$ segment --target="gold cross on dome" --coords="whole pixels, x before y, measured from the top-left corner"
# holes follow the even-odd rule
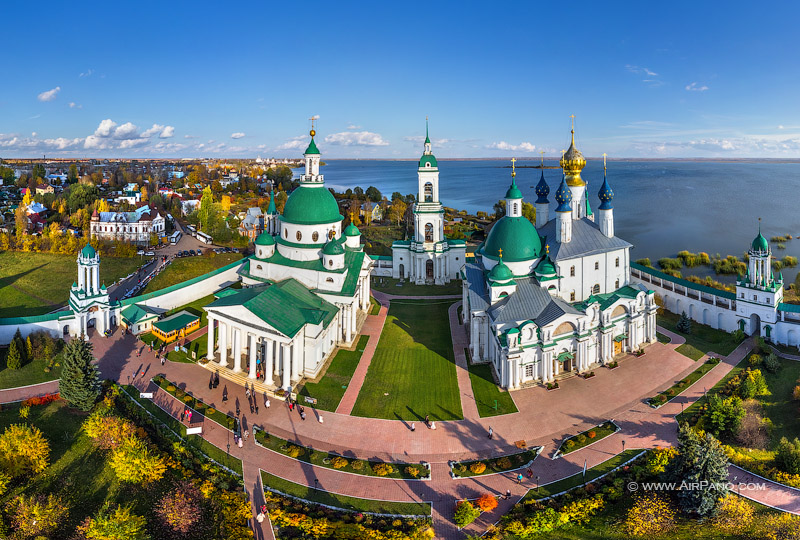
[[[542,169],[544,165],[543,159],[545,154],[545,151],[540,151],[541,159]]]
[[[308,119],[311,121],[311,128],[314,129],[314,122],[316,119],[316,115],[314,115]]]
[[[512,166],[512,177],[516,176],[515,175],[515,166],[516,158],[512,158],[511,160]]]
[[[549,244],[546,244],[545,249],[546,247],[546,253],[549,254]]]
[[[604,171],[606,168],[606,160],[607,154],[605,153],[601,154],[603,155],[604,161]]]
[[[501,259],[502,257],[502,251],[503,251],[501,247],[499,250],[498,248],[498,254]]]
[[[574,123],[575,115],[573,114],[574,115],[570,115],[571,120],[571,124],[573,131],[574,129]]]

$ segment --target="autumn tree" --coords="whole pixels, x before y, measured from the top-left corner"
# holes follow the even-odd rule
[[[146,533],[146,521],[144,517],[134,514],[130,506],[112,508],[108,503],[92,518],[88,518],[78,527],[78,531],[84,535],[88,540],[149,540],[150,536]]]
[[[136,428],[132,423],[125,419],[98,411],[89,416],[83,423],[82,428],[87,435],[91,438],[96,446],[103,449],[114,449],[120,447],[126,439],[135,436]]]
[[[142,440],[137,437],[129,437],[118,447],[111,452],[110,464],[120,481],[141,484],[147,484],[162,478],[166,470],[166,465],[162,457],[158,455]]]
[[[635,537],[650,537],[663,535],[675,527],[675,513],[666,497],[654,492],[649,492],[637,498],[632,506],[628,511],[625,519],[624,526],[628,534]]]
[[[199,490],[194,485],[187,481],[183,481],[160,499],[155,508],[155,513],[168,528],[176,532],[185,534],[191,531],[198,523],[202,517],[201,510],[203,497]]]
[[[73,339],[67,345],[64,350],[62,374],[59,384],[59,391],[62,398],[69,402],[71,406],[87,411],[91,409],[100,394],[100,381],[98,368],[93,364],[93,347],[91,343],[82,339]]]
[[[52,494],[46,495],[20,495],[11,500],[7,507],[7,513],[10,519],[10,523],[15,532],[13,538],[30,538],[35,536],[48,537],[58,526],[67,513],[68,508],[62,501]]]
[[[206,186],[201,197],[200,206],[198,214],[198,217],[200,221],[201,229],[206,230],[213,213],[213,195],[210,187]]]
[[[390,219],[395,222],[399,226],[401,221],[404,217],[407,209],[406,203],[401,199],[395,199],[392,203],[389,211]]]
[[[498,503],[496,497],[489,493],[487,493],[479,497],[475,502],[475,506],[483,512],[489,512],[493,510],[497,507]]]
[[[0,467],[15,477],[31,472],[38,473],[46,469],[49,463],[50,448],[49,443],[38,427],[21,424],[11,424],[0,437]]]
[[[22,356],[22,352],[16,339],[12,339],[9,346],[8,353],[7,351],[6,365],[9,369],[16,370],[21,368],[23,363]]]
[[[230,195],[223,195],[221,198],[221,207],[225,214],[229,213],[231,206],[231,199]]]

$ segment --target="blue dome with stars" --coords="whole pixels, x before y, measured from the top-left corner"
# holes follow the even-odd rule
[[[536,201],[537,204],[545,204],[549,203],[548,197],[550,192],[549,185],[546,183],[542,169],[540,180],[536,186],[535,193],[538,197]]]
[[[598,193],[598,198],[600,199],[601,203],[599,207],[600,210],[609,210],[613,208],[613,204],[612,203],[614,195],[613,191],[610,187],[604,174],[604,181]]]
[[[555,195],[555,199],[560,205],[556,208],[556,212],[570,212],[571,210],[570,201],[571,203],[571,191],[567,185],[565,178],[562,177],[562,181]]]

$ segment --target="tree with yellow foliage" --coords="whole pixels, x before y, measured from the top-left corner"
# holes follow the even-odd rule
[[[667,498],[653,492],[649,492],[637,498],[632,507],[628,510],[624,524],[626,530],[631,536],[642,537],[650,537],[663,535],[675,526],[675,513]]]
[[[33,201],[33,198],[31,194],[31,189],[27,189],[25,194],[23,198],[22,205],[26,208],[30,206]]]
[[[117,448],[113,450],[109,463],[120,481],[126,482],[148,484],[162,478],[166,470],[166,465],[163,458],[155,453],[145,442],[137,437],[129,437]]]
[[[740,535],[748,529],[752,523],[754,518],[754,508],[747,500],[742,497],[729,493],[718,502],[717,513],[712,520],[715,527],[727,535],[736,536]]]
[[[231,199],[230,195],[223,195],[221,198],[221,205],[222,209],[226,214],[230,211],[231,205]]]
[[[19,476],[30,472],[39,473],[46,469],[49,463],[50,448],[49,443],[37,427],[23,424],[11,424],[0,437],[0,468],[14,476]]]
[[[99,213],[102,212],[106,212],[110,211],[110,206],[107,200],[103,199],[99,199],[97,203],[97,207],[96,208]]]

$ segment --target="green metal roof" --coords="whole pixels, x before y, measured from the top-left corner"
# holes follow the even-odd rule
[[[575,357],[575,356],[572,352],[565,351],[558,355],[556,359],[557,361],[562,362],[576,358]]]
[[[418,165],[420,169],[434,168],[434,169],[438,168],[438,162],[433,154],[423,154],[419,161],[419,165]]]
[[[156,328],[165,334],[169,334],[174,331],[182,329],[194,322],[200,319],[200,317],[185,310],[182,311],[152,324],[154,328]]]
[[[282,221],[294,224],[327,224],[343,221],[343,216],[339,214],[339,209],[336,200],[329,190],[322,186],[314,186],[302,185],[291,193],[286,202],[282,217]]]
[[[278,213],[276,207],[274,190],[272,190],[270,196],[270,202],[268,206],[267,213],[269,215],[273,215]]]
[[[265,231],[259,235],[255,241],[255,245],[262,245],[267,246],[275,244],[275,240],[272,235]]]
[[[307,148],[304,153],[305,154],[320,154],[320,153],[315,143],[313,136],[312,136],[311,140]]]
[[[764,252],[769,251],[769,245],[767,240],[762,234],[760,230],[758,236],[753,240],[752,245],[752,249],[755,251],[760,251]]]
[[[508,266],[501,261],[495,265],[489,273],[489,279],[496,282],[499,281],[507,281],[513,279],[513,274]]]
[[[542,249],[541,239],[532,223],[526,217],[516,217],[504,216],[491,229],[481,251],[482,255],[495,260],[499,258],[500,250],[502,248],[502,258],[509,262],[516,262],[534,259],[540,256]]]
[[[95,249],[89,244],[87,244],[80,252],[82,257],[85,258],[93,258],[97,256]]]
[[[604,310],[622,298],[626,298],[631,299],[636,297],[640,291],[633,287],[626,285],[615,291],[614,292],[594,295],[590,295],[590,297],[574,306],[582,311],[584,311],[591,304],[597,302],[600,304],[600,309]]]
[[[286,336],[293,337],[307,324],[321,324],[326,328],[338,311],[337,307],[316,295],[297,281],[291,278],[274,284],[243,289],[237,294],[221,298],[206,306],[206,309],[238,305],[243,306],[260,319]]]
[[[358,228],[351,222],[347,227],[344,232],[345,236],[360,236],[360,232]]]
[[[136,304],[134,304],[127,307],[121,311],[121,318],[128,324],[135,324],[142,321],[150,319],[158,319],[158,314],[152,311],[149,307]]]
[[[505,198],[508,199],[522,199],[523,195],[517,186],[513,177],[512,182],[509,188],[506,193]]]
[[[326,255],[341,255],[345,253],[344,249],[340,243],[334,240],[330,240],[323,248],[322,253]]]
[[[800,313],[800,304],[794,304],[782,302],[778,304],[778,310],[788,312],[796,313]]]

